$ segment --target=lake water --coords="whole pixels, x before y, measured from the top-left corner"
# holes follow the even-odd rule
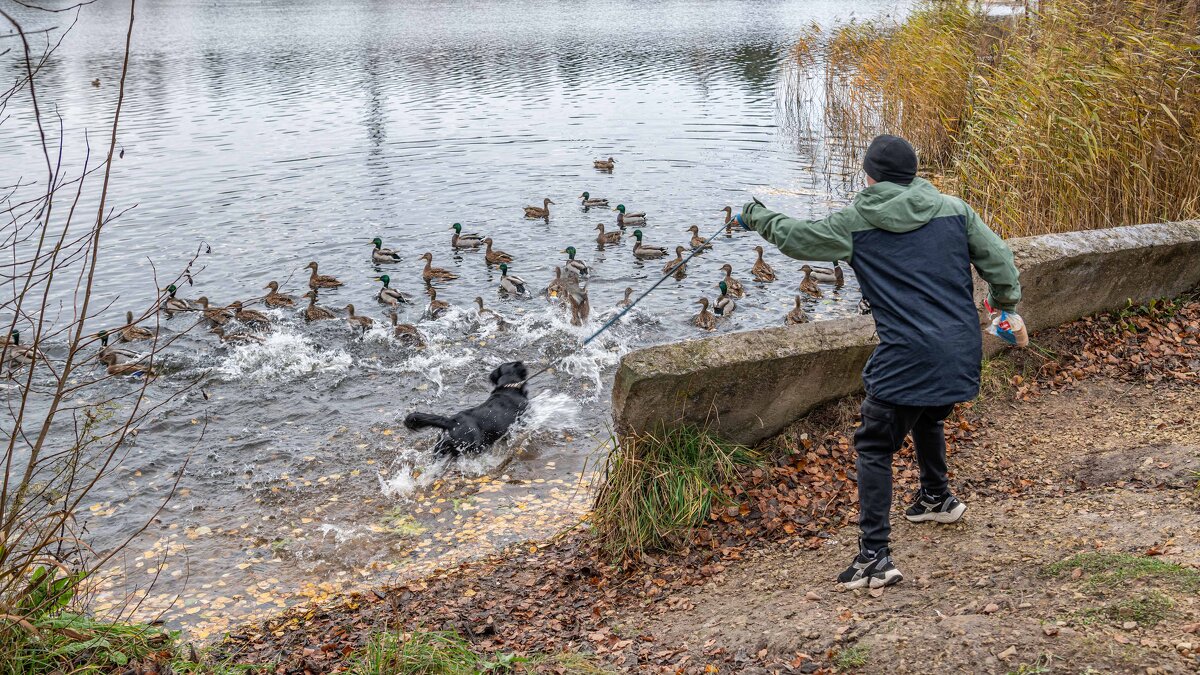
[[[178,341],[166,356],[170,374],[149,390],[152,400],[171,383],[201,377],[204,387],[178,398],[139,431],[118,473],[97,491],[84,520],[100,548],[117,540],[156,509],[186,457],[191,457],[175,498],[123,557],[98,608],[126,608],[128,595],[140,599],[139,616],[163,616],[203,637],[235,621],[352,587],[416,574],[561,529],[589,506],[586,476],[607,437],[611,377],[621,355],[634,347],[701,336],[688,322],[700,296],[715,297],[720,265],[729,262],[750,290],[723,332],[779,324],[793,303],[801,263],[767,251],[781,281],[766,286],[749,283],[757,236],[737,233],[691,263],[687,278],[668,281],[612,331],[582,352],[577,347],[621,298],[624,287],[645,288],[659,276],[663,261],[637,262],[628,240],[598,251],[594,225],[617,226],[612,211],[579,207],[581,191],[649,213],[646,242],[675,248],[694,224],[707,236],[722,223],[721,207],[758,199],[797,216],[817,216],[846,203],[848,184],[822,142],[790,129],[783,100],[797,97],[804,84],[787,53],[802,28],[896,11],[893,1],[731,0],[674,2],[562,1],[307,2],[300,0],[159,0],[138,6],[129,79],[109,204],[129,211],[108,229],[101,256],[97,295],[112,307],[96,328],[147,306],[158,277],[173,277],[202,242],[212,246],[185,297],[205,295],[218,304],[259,296],[273,278],[298,295],[310,260],[347,283],[320,296],[321,304],[387,320],[374,295],[381,271],[419,301],[401,310],[402,321],[416,322],[431,346],[408,350],[377,329],[361,337],[341,321],[308,326],[286,311],[266,344],[226,349],[201,330]],[[88,7],[38,79],[42,104],[62,115],[67,166],[79,169],[85,132],[95,149],[107,141],[129,5],[102,0]],[[535,410],[510,448],[441,472],[426,459],[432,434],[410,435],[399,422],[412,409],[451,410],[487,396],[486,370],[516,357],[538,366],[560,358],[554,372],[534,382]],[[477,252],[452,252],[448,227],[487,234],[515,258],[511,271],[542,289],[571,245],[590,266],[591,323],[575,328],[543,299],[505,300],[498,293],[499,272]],[[42,176],[27,99],[13,100],[0,124],[0,186]],[[440,320],[422,320],[421,252],[461,276],[437,289],[454,308]],[[852,314],[859,298],[852,278],[846,287],[806,306],[817,319]],[[58,36],[72,15],[19,11],[28,29],[59,27],[35,41]],[[513,325],[505,332],[477,320],[470,303],[479,295]],[[377,235],[403,256],[393,265],[372,264],[369,241]],[[523,219],[522,206],[555,200],[549,221]],[[13,52],[0,57],[0,70],[11,82],[21,68]],[[612,156],[619,162],[612,174],[593,170],[592,159]],[[164,330],[180,330],[190,320],[172,319]]]

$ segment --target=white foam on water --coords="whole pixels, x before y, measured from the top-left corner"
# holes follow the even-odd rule
[[[562,431],[578,428],[581,411],[580,403],[569,394],[558,392],[543,391],[530,398],[528,407],[510,433],[525,431]]]
[[[395,474],[390,476],[378,475],[381,491],[386,498],[400,499],[409,497],[417,491],[430,486],[443,475],[449,463],[448,458],[435,458],[429,458],[427,464],[414,463],[410,462],[400,463]]]
[[[265,336],[264,342],[235,346],[215,370],[218,374],[229,380],[247,380],[261,382],[296,379],[318,373],[339,374],[347,372],[352,362],[351,356],[342,349],[319,349],[308,336],[283,330]]]

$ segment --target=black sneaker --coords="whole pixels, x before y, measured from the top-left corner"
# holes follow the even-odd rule
[[[879,588],[896,584],[903,580],[903,574],[892,564],[889,548],[885,547],[877,551],[870,551],[862,548],[852,563],[838,578],[838,582],[848,589],[853,589],[866,587]]]
[[[929,521],[946,524],[958,521],[966,510],[966,505],[949,493],[941,496],[933,496],[927,493],[924,489],[920,489],[914,502],[905,512],[905,517],[912,522],[925,522]]]

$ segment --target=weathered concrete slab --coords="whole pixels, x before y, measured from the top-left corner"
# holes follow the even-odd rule
[[[648,431],[658,426],[688,423],[707,425],[728,439],[751,445],[771,436],[822,403],[861,391],[861,369],[876,345],[872,320],[865,316],[850,319],[721,335],[634,351],[621,360],[613,390],[613,413],[618,430]],[[1019,310],[1033,330],[1054,326],[1087,315],[1154,298],[1173,296],[1200,285],[1200,222],[1192,221],[1023,238],[1009,241],[1021,272],[1024,298]],[[985,340],[985,349],[992,353],[1003,346],[992,338]],[[977,297],[982,300],[985,286],[977,281]]]

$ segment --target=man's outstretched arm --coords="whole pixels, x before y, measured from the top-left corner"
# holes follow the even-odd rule
[[[833,262],[838,260],[849,261],[853,250],[852,230],[859,221],[859,217],[852,206],[836,212],[821,220],[801,220],[771,211],[756,201],[746,204],[742,211],[741,218],[747,228],[754,230],[786,255],[795,259]]]

